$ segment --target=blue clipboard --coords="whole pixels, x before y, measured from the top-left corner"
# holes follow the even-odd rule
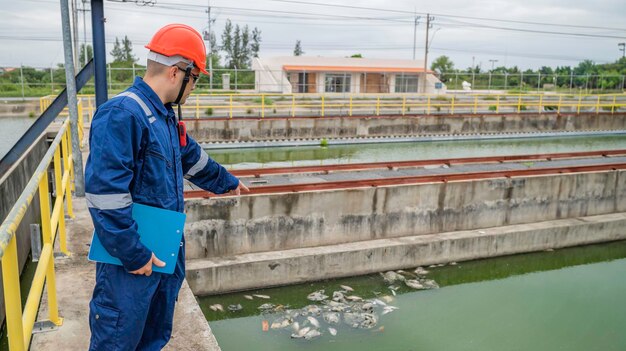
[[[158,267],[153,264],[153,271],[163,273],[172,274],[175,268],[183,234],[186,214],[178,212],[140,204],[134,203],[132,209],[132,217],[136,221],[141,242],[148,248],[153,251],[158,258],[166,263],[165,267]],[[120,260],[110,255],[107,250],[103,247],[98,237],[94,231],[88,257],[90,261],[106,263],[118,265],[122,265]]]

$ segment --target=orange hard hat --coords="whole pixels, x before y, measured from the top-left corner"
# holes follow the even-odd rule
[[[206,70],[206,50],[202,36],[194,29],[188,25],[180,24],[169,24],[158,30],[149,43],[145,47],[154,52],[169,57],[179,55],[194,62],[194,66],[199,68],[202,73],[209,74]]]

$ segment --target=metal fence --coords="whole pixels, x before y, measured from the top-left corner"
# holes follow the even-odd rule
[[[626,88],[626,75],[607,74],[599,75],[595,74],[581,75],[567,74],[515,73],[492,73],[445,72],[438,75],[448,90],[463,90],[468,84],[472,91],[483,90],[542,92],[584,93],[621,92]],[[0,71],[0,96],[40,96],[46,94],[57,95],[65,86],[64,68],[31,68],[19,67],[9,71]],[[201,92],[224,91],[264,91],[289,82],[291,75],[287,75],[280,71],[273,72],[275,77],[280,77],[277,82],[270,84],[255,81],[255,72],[248,69],[213,69],[213,77],[201,77],[196,86],[196,90]],[[131,84],[135,76],[142,76],[145,72],[145,67],[137,65],[130,68],[114,67],[110,63],[107,68],[108,87],[110,92],[120,92]],[[392,80],[390,74],[380,74],[381,78],[373,82],[357,82],[354,78],[343,92],[370,91],[379,92],[402,91],[406,86],[397,86],[402,80]],[[307,81],[300,84],[292,83],[292,92],[309,91],[320,93],[327,93],[327,82],[320,83]],[[93,94],[94,85],[92,80],[81,91]],[[413,77],[415,73],[396,72],[395,77]]]
[[[333,94],[329,95],[319,94],[192,94],[183,107],[183,117],[188,118],[199,119],[220,117],[224,118],[267,117],[356,116],[364,116],[432,114],[538,113],[613,113],[626,111],[626,94],[554,94],[550,93],[538,94],[489,94],[456,93],[435,95],[419,94]],[[90,120],[95,110],[94,95],[79,95],[79,114]],[[40,106],[43,108],[55,97],[48,96],[40,98]]]

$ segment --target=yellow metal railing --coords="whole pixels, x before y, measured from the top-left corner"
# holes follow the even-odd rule
[[[60,250],[66,255],[70,255],[66,243],[65,213],[74,218],[71,196],[71,185],[74,179],[70,128],[68,118],[62,126],[47,152],[21,195],[0,227],[0,254],[3,274],[2,278],[6,311],[6,321],[10,351],[28,350],[45,282],[48,299],[48,318],[53,324],[60,326],[64,320],[59,315],[57,301],[54,262],[54,244],[58,232]],[[38,192],[41,215],[42,250],[28,296],[22,311],[16,238],[16,231],[31,203]],[[56,197],[50,209],[48,171],[52,162]]]
[[[626,109],[626,94],[581,95],[559,94],[439,94],[435,95],[419,94],[195,94],[190,96],[183,108],[184,116],[198,119],[217,116],[230,118],[251,116],[264,118],[270,116],[296,116],[301,114],[324,116],[328,115],[339,116],[401,114],[476,114],[490,112],[500,113],[545,112],[608,112],[613,113],[620,109]],[[87,114],[90,122],[95,111],[93,95],[79,95],[81,109],[80,116]],[[50,97],[43,97],[40,101],[40,108],[45,108],[52,101]]]
[[[188,102],[183,108],[183,113],[188,116],[193,116],[197,119],[215,116],[233,118],[251,116],[264,118],[270,116],[297,116],[303,112],[323,117],[328,115],[339,116],[352,116],[356,114],[383,115],[392,114],[476,114],[490,112],[500,113],[545,112],[608,112],[613,113],[620,109],[626,109],[626,94],[586,95],[544,94],[457,94],[435,95],[413,94],[394,95],[376,94],[344,95],[303,94],[196,94],[189,97]]]

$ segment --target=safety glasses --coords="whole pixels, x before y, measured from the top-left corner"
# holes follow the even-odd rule
[[[193,80],[194,85],[200,77],[200,75],[198,74],[194,74],[190,72],[190,75]],[[175,65],[178,69],[184,72],[186,72],[186,70],[176,65]]]

